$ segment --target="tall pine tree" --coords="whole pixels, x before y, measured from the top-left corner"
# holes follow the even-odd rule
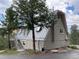
[[[5,26],[4,30],[5,29],[4,33],[5,32],[7,34],[8,42],[8,46],[10,50],[11,48],[11,44],[10,39],[11,35],[16,28],[17,30],[18,25],[17,14],[13,9],[12,5],[11,7],[6,10],[5,20],[3,21],[2,22],[3,26]]]
[[[50,11],[50,13],[46,5],[46,0],[16,0],[16,3],[14,4],[14,8],[16,12],[17,12],[19,17],[19,21],[23,21],[21,22],[26,25],[25,28],[29,30],[32,30],[32,33],[33,37],[32,35],[33,39],[33,46],[34,52],[36,50],[35,47],[35,34],[34,30],[35,26],[40,26],[42,28],[43,27],[47,27],[51,26],[54,22],[56,18],[53,16],[55,16],[53,12]]]

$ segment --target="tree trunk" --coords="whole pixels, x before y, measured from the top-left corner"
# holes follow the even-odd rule
[[[54,21],[53,21],[51,29],[52,33],[52,42],[54,42]]]
[[[8,34],[8,48],[11,49],[10,37],[10,34]]]
[[[34,24],[33,12],[33,10],[31,8],[30,16],[31,20],[32,32],[33,43],[33,47],[34,53],[36,51],[35,42],[35,35]],[[32,0],[31,0],[31,4],[32,4]],[[32,8],[32,6],[30,7]]]
[[[35,33],[34,28],[34,24],[32,24],[33,28],[32,27],[32,32],[33,44],[33,50],[36,51],[35,40]]]

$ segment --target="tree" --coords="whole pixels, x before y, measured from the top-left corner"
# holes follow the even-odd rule
[[[11,48],[10,38],[13,31],[14,30],[17,28],[18,24],[17,15],[15,11],[14,11],[12,6],[6,10],[6,14],[5,19],[6,20],[2,21],[3,26],[5,26],[4,30],[5,28],[5,33],[7,33],[8,41],[8,45],[10,50]]]
[[[0,27],[0,50],[2,50],[6,48],[7,48],[7,43],[6,40],[7,42],[6,35],[6,31],[5,33],[6,29],[2,27],[1,29]]]
[[[79,35],[78,26],[74,24],[74,25],[71,26],[71,30],[70,39],[71,44],[79,44]]]
[[[7,47],[7,42],[6,41],[8,40],[0,35],[0,50],[6,49]]]
[[[35,37],[34,28],[38,26],[42,28],[45,27],[50,27],[48,26],[52,27],[51,26],[54,22],[56,18],[54,17],[55,15],[51,10],[50,13],[45,3],[46,0],[19,0],[17,1],[16,2],[14,6],[15,10],[18,14],[19,18],[19,21],[23,22],[22,23],[22,25],[26,25],[24,27],[29,30],[32,30],[32,33],[33,37],[32,35],[33,39],[33,46],[34,52],[36,50],[35,47]]]
[[[7,33],[6,34],[6,29],[4,28],[0,28],[0,35],[4,38],[5,37]]]

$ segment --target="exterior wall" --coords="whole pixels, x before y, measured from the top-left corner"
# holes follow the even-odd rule
[[[40,39],[35,41],[36,45],[36,50],[42,51],[41,50],[42,48],[49,49],[58,48],[68,46],[68,41],[66,41],[67,37],[67,34],[65,30],[61,20],[59,19],[55,25],[54,28],[54,42],[52,39],[52,30],[50,28],[46,36],[45,40],[40,40]],[[33,49],[33,43],[31,39],[27,39],[25,40],[21,40],[21,42],[25,50],[26,49]],[[64,30],[63,31],[63,33],[60,33],[60,29]],[[24,46],[23,43],[24,41],[25,45]]]
[[[21,43],[24,49],[33,49],[33,41],[31,40],[21,40]],[[43,45],[44,41],[42,40],[36,40],[35,42],[36,46],[36,50],[41,51],[41,50],[43,47]],[[24,43],[26,44],[23,44]]]
[[[60,47],[64,47],[69,45],[68,42],[68,37],[67,39],[68,36],[66,32],[63,24],[62,23],[61,19],[60,18],[54,28],[55,28],[54,32],[55,30],[54,34],[55,38],[53,39],[55,39],[55,43],[59,42],[59,44],[56,46]],[[63,33],[60,32],[60,29],[64,30],[63,31]],[[62,44],[60,43],[62,42]],[[64,42],[64,43],[63,44],[63,42]],[[61,41],[61,42],[60,42],[60,41]]]
[[[21,43],[24,49],[33,49],[33,45],[32,47],[33,43],[32,40],[21,40]]]
[[[45,49],[50,49],[62,47],[68,46],[68,41],[66,41],[67,35],[67,34],[61,20],[60,21],[60,18],[54,26],[54,41],[52,41],[52,37],[51,33],[52,35],[51,29],[49,30],[47,35],[45,39],[44,45]],[[60,33],[60,29],[64,30],[63,31],[63,33]]]
[[[39,48],[37,50],[41,51],[44,46],[44,41],[42,40],[38,40],[38,43],[36,48]]]

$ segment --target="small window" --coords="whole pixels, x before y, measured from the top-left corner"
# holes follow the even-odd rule
[[[41,27],[37,27],[36,30],[36,32],[39,32],[43,29]]]
[[[60,29],[60,33],[63,33],[63,29]]]
[[[64,40],[67,41],[67,39]]]
[[[25,42],[23,40],[23,45],[25,45]]]

